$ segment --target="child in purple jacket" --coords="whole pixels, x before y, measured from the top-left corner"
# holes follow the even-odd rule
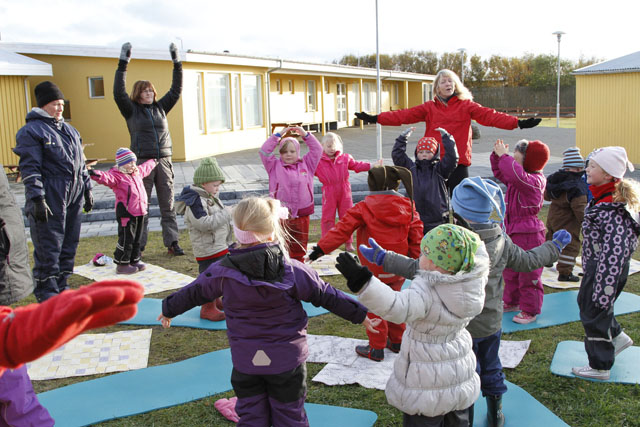
[[[308,319],[300,301],[307,301],[322,307],[356,324],[361,323],[371,330],[376,323],[366,318],[367,309],[358,302],[321,280],[312,268],[289,258],[283,244],[283,231],[280,224],[281,212],[280,202],[270,198],[251,197],[243,200],[235,208],[233,214],[234,232],[239,243],[226,257],[211,266],[192,283],[164,299],[162,303],[162,313],[158,318],[164,327],[169,327],[172,318],[194,307],[214,300],[220,296],[224,297],[228,336],[233,365],[231,382],[238,399],[235,408],[239,419],[238,426],[307,426],[308,422],[304,407],[306,392],[306,360],[308,353],[306,334]]]
[[[150,174],[157,164],[157,160],[151,159],[136,167],[136,155],[128,148],[119,148],[116,153],[116,167],[108,171],[89,170],[91,179],[112,189],[116,196],[115,208],[118,225],[118,240],[114,254],[114,263],[117,264],[116,274],[132,274],[143,270],[147,267],[141,262],[140,241],[142,234],[144,222],[144,218],[147,213],[148,202],[147,195],[143,182],[143,178]]]
[[[541,245],[545,240],[545,225],[537,216],[543,204],[543,196],[546,184],[546,179],[542,171],[550,156],[548,146],[542,142],[522,140],[517,143],[512,157],[508,153],[508,146],[501,140],[497,140],[490,158],[493,175],[507,186],[506,199],[506,214],[504,220],[506,232],[515,244],[525,250],[529,250]],[[520,311],[513,319],[515,323],[527,324],[535,321],[542,308],[544,292],[541,277],[543,268],[528,272],[517,272],[505,267],[503,274],[505,285],[503,297],[504,312]]]

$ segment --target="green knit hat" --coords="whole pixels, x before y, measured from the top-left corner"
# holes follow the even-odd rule
[[[195,185],[200,185],[208,182],[217,181],[225,182],[225,178],[222,170],[219,166],[216,159],[213,157],[202,159],[200,164],[197,168],[194,173],[193,181]]]

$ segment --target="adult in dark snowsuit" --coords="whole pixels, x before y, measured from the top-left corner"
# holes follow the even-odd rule
[[[41,302],[67,289],[67,278],[73,271],[75,254],[79,240],[82,208],[88,212],[93,206],[92,187],[84,160],[81,137],[75,128],[64,122],[62,115],[64,108],[64,95],[54,83],[46,81],[37,85],[34,91],[38,107],[27,114],[26,123],[16,134],[16,147],[12,150],[20,157],[19,166],[25,188],[25,212],[28,218],[31,236],[34,247],[34,261],[33,276],[35,283],[34,295]]]
[[[126,73],[131,54],[131,43],[123,44],[118,67],[115,74],[113,92],[115,101],[127,124],[131,139],[130,149],[136,154],[139,165],[150,159],[157,159],[158,163],[155,169],[143,180],[149,201],[155,184],[161,215],[161,224],[164,244],[172,255],[185,255],[178,243],[179,234],[174,205],[174,175],[172,161],[172,144],[166,116],[179,100],[182,89],[182,66],[175,43],[170,45],[170,51],[173,64],[173,78],[171,88],[162,98],[158,99],[156,91],[151,82],[144,80],[135,81],[131,96],[126,93]],[[143,252],[146,245],[148,233],[148,217],[145,217],[140,247]]]

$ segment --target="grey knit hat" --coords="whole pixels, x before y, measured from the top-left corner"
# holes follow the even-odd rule
[[[585,167],[583,158],[578,147],[571,147],[563,151],[563,159],[562,168],[579,168],[583,169]]]
[[[213,157],[202,159],[200,164],[195,171],[193,181],[195,185],[200,185],[208,182],[217,181],[225,182],[225,178],[222,170],[219,166],[216,159]]]

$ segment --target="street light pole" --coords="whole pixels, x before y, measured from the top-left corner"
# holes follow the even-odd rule
[[[556,118],[557,122],[556,127],[559,128],[560,108],[560,70],[561,72],[560,65],[560,48],[561,36],[566,33],[561,31],[557,31],[551,34],[557,35],[558,44],[557,67],[557,97],[556,114]]]
[[[458,52],[460,52],[461,58],[461,80],[463,84],[464,82],[464,55],[466,51],[466,49],[464,48],[460,48],[459,47]]]

